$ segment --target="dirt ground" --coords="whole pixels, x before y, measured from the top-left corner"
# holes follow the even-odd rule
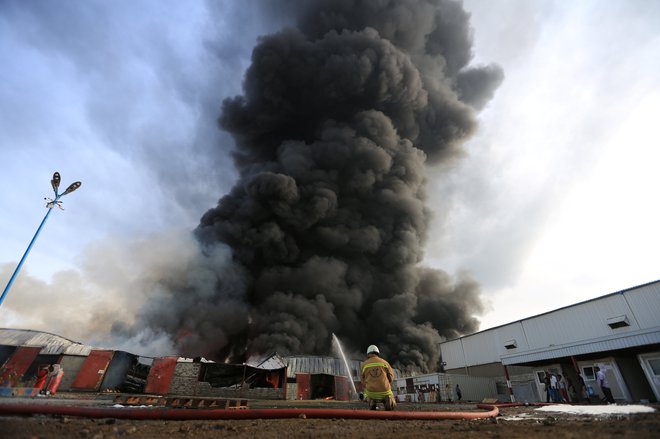
[[[140,421],[116,419],[92,419],[63,416],[32,415],[28,416],[0,416],[0,438],[92,438],[96,439],[121,437],[130,439],[167,437],[176,438],[363,438],[427,438],[431,437],[456,438],[483,437],[508,439],[553,438],[578,438],[582,439],[615,437],[644,438],[660,438],[660,406],[655,405],[656,412],[648,414],[597,416],[539,412],[530,406],[501,408],[499,417],[479,420],[395,421],[390,420],[298,419],[263,420],[171,421]],[[452,405],[399,406],[397,410],[435,410],[452,411],[475,410],[475,405],[465,404],[461,406]],[[319,402],[313,407],[342,408],[352,408],[337,402],[326,404]],[[267,407],[264,401],[261,406],[257,403],[251,403],[252,407]]]

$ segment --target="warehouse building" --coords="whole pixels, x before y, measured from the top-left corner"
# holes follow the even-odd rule
[[[445,373],[496,378],[499,399],[522,401],[546,401],[544,378],[546,372],[560,374],[577,384],[579,371],[593,399],[598,400],[603,396],[595,378],[595,368],[599,367],[605,372],[616,402],[654,402],[660,400],[660,280],[631,288],[441,343],[440,347]]]
[[[289,399],[332,399],[348,401],[357,397],[356,393],[360,391],[360,368],[361,362],[357,360],[346,360],[351,372],[347,373],[346,366],[341,359],[332,357],[314,356],[289,356],[284,358],[287,365],[287,394]]]

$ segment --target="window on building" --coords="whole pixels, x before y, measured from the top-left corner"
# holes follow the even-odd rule
[[[620,316],[609,318],[607,320],[607,325],[611,328],[613,329],[630,326],[629,320],[628,319],[626,315],[622,315]]]
[[[660,375],[660,359],[649,359],[648,362],[652,370],[654,375]]]
[[[583,378],[586,380],[595,380],[595,374],[594,367],[590,366],[588,366],[582,368],[583,374]]]

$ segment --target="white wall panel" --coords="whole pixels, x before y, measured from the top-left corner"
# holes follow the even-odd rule
[[[445,369],[451,369],[460,368],[465,366],[465,364],[461,342],[461,339],[457,339],[440,344],[442,360],[446,363]]]
[[[485,364],[495,361],[499,361],[500,355],[499,355],[497,334],[493,331],[486,331],[478,334],[479,336],[463,337],[463,345],[468,366],[472,365]]]
[[[640,329],[634,321],[630,319],[631,326],[626,328],[611,329],[607,324],[607,319],[622,315],[632,316],[632,312],[622,294],[616,294],[564,308],[524,320],[523,325],[531,349],[544,348],[609,336],[615,333],[620,333]]]
[[[656,283],[633,290],[627,291],[623,293],[631,309],[640,328],[650,328],[660,326],[660,283]]]
[[[559,356],[567,355],[564,351],[568,349],[577,352],[583,347],[584,353],[593,352],[591,348],[597,345],[604,349],[619,349],[632,346],[639,346],[645,337],[649,339],[649,344],[657,343],[657,333],[652,330],[660,327],[660,281],[601,297],[467,336],[440,344],[442,355],[448,369],[498,362],[507,355],[512,362],[515,357],[530,355],[530,361],[546,351],[550,353],[556,351]],[[613,328],[608,325],[608,319],[614,319],[620,316],[625,316],[628,326]],[[516,348],[508,350],[504,347],[507,341],[516,340]]]

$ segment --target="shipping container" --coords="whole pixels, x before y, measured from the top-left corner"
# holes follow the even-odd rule
[[[99,391],[103,379],[115,351],[107,350],[92,350],[78,373],[71,386],[71,390],[76,391]]]
[[[41,347],[18,346],[11,356],[7,359],[0,370],[0,386],[17,387],[25,374],[41,350]]]
[[[172,357],[165,357],[155,358],[148,375],[145,388],[145,393],[152,394],[164,395],[169,393],[170,385],[176,368],[178,357],[170,356]]]

